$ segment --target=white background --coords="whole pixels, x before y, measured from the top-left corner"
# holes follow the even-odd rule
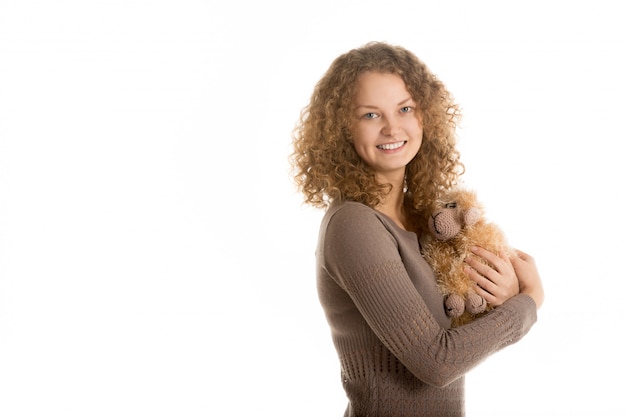
[[[491,217],[505,229],[512,244],[536,256],[548,294],[537,324],[524,340],[485,361],[467,375],[467,416],[567,416],[616,415],[623,410],[624,357],[622,343],[625,283],[623,151],[626,86],[626,40],[622,7],[614,1],[403,1],[190,1],[0,0],[0,416],[147,416],[341,416],[345,406],[337,360],[314,289],[314,251],[321,212],[302,207],[289,177],[287,160],[291,131],[317,80],[337,55],[374,39],[402,45],[416,53],[444,81],[462,107],[465,115],[459,133],[467,183],[477,189]]]

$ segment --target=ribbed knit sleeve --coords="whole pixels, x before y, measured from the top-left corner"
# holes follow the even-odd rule
[[[467,325],[452,329],[440,320],[443,310],[442,299],[433,293],[434,276],[421,258],[417,244],[405,236],[409,233],[395,228],[378,212],[357,203],[349,203],[328,214],[322,227],[318,252],[318,288],[340,357],[345,354],[352,355],[356,345],[366,345],[372,335],[420,381],[436,387],[444,387],[457,379],[492,353],[517,341],[527,333],[536,320],[536,309],[533,299],[525,295],[518,295],[484,316]],[[416,265],[409,271],[406,265],[411,262]],[[429,289],[424,295],[419,291],[420,287]]]

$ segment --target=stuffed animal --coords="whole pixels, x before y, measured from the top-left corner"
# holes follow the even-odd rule
[[[486,220],[483,207],[477,200],[475,192],[460,187],[445,193],[433,204],[430,213],[428,228],[430,233],[423,236],[420,242],[423,256],[435,272],[439,289],[444,296],[444,303],[447,315],[452,318],[452,326],[456,327],[469,322],[493,308],[483,297],[475,292],[476,284],[464,270],[468,266],[463,260],[468,256],[472,256],[470,249],[473,245],[482,247],[497,254],[501,252],[508,255],[512,253],[504,235],[498,226]]]

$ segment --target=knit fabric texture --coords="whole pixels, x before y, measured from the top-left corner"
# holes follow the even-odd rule
[[[464,416],[464,375],[491,354],[521,339],[536,321],[536,307],[531,297],[520,293],[484,316],[464,326],[453,329],[444,309],[443,296],[438,292],[433,272],[420,253],[418,239],[415,233],[403,230],[385,215],[362,204],[353,202],[336,202],[329,208],[322,221],[317,252],[317,282],[319,298],[328,322],[341,367],[341,378],[349,402],[344,417],[377,417]]]

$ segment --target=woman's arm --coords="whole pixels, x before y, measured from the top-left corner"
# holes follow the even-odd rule
[[[453,329],[442,328],[433,316],[408,274],[398,250],[398,242],[371,209],[364,207],[348,210],[338,210],[328,224],[323,250],[325,267],[336,282],[346,292],[378,339],[420,380],[438,386],[444,386],[461,376],[494,352],[519,340],[536,321],[536,307],[529,297],[520,295],[512,298],[479,319],[465,326]],[[434,279],[431,275],[423,279]]]

